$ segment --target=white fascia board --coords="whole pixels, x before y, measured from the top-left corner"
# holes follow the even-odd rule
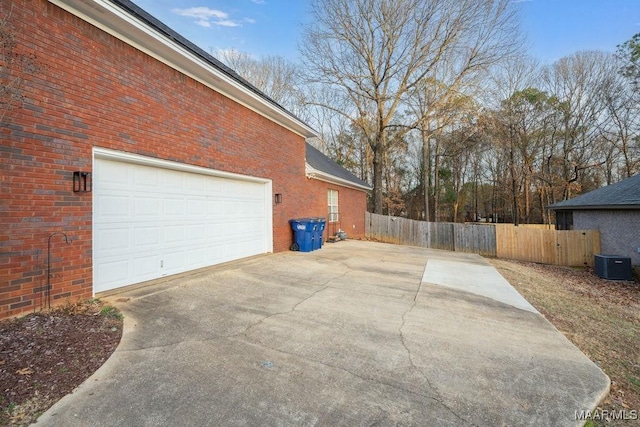
[[[197,174],[236,180],[267,184],[270,186],[272,181],[270,179],[238,174],[186,164],[157,158],[150,157],[119,151],[97,147],[93,147],[93,154],[94,159],[110,160],[136,164]],[[267,198],[270,200],[271,196]]]
[[[251,90],[203,60],[193,53],[107,0],[47,0],[52,3],[95,26],[185,75],[197,81],[304,138],[319,136],[313,129],[289,113],[259,96]]]
[[[308,179],[314,179],[330,183],[363,191],[371,191],[372,187],[361,185],[335,176],[318,170],[314,168],[307,163],[305,163],[305,172]]]

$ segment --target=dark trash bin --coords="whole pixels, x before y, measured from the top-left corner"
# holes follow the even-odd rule
[[[309,252],[313,250],[314,242],[314,224],[311,218],[302,218],[298,219],[294,219],[288,220],[294,233],[293,241],[294,241],[290,248],[291,250],[305,252]]]
[[[318,225],[318,231],[317,229],[318,235],[319,245],[320,249],[323,246],[324,242],[324,231],[326,227],[326,222],[325,218],[319,217],[318,219],[317,217]]]
[[[313,217],[315,218],[310,218],[311,225],[312,241],[312,250],[316,250],[321,248],[322,242],[322,235],[320,229],[321,227],[320,218]]]

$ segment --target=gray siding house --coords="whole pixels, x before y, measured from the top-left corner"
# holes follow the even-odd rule
[[[640,266],[640,174],[616,183],[552,205],[547,207],[555,212],[557,230],[564,230],[572,229],[579,230],[599,230],[600,232],[602,254],[611,255],[617,255],[631,258],[631,263],[636,267]]]

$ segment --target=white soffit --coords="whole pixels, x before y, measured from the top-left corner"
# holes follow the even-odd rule
[[[307,178],[311,179],[315,179],[331,183],[345,187],[366,191],[371,191],[372,187],[361,185],[345,179],[341,178],[335,176],[319,170],[314,168],[307,163],[305,163],[305,171]]]
[[[52,3],[73,14],[174,69],[194,79],[229,98],[301,136],[306,138],[318,136],[316,132],[307,125],[284,110],[264,99],[243,85],[208,63],[189,50],[159,32],[154,28],[126,12],[108,0],[48,0]]]

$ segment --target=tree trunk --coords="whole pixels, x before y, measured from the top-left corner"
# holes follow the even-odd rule
[[[373,194],[373,199],[374,213],[382,215],[383,213],[383,188],[382,183],[383,179],[383,143],[378,139],[375,145],[373,163],[373,187],[374,185]]]
[[[524,193],[525,199],[525,224],[529,224],[531,223],[530,212],[531,214],[530,189],[530,185],[529,172],[524,172],[528,175],[525,176],[524,187],[525,195]]]
[[[428,132],[422,129],[422,149],[423,160],[422,164],[423,170],[423,179],[424,213],[424,220],[429,223],[430,220],[430,202],[429,204],[431,181],[431,157],[430,142]]]
[[[434,167],[434,180],[433,184],[434,188],[434,204],[433,202],[434,209],[433,222],[438,222],[439,218],[439,200],[440,196],[439,194],[440,190],[439,179],[439,164],[438,147],[438,143],[436,142],[435,150]]]
[[[514,152],[515,150],[513,138],[512,129],[510,129],[510,146],[509,148],[511,184],[512,194],[512,208],[513,222],[515,226],[519,226],[519,215],[518,196],[518,192],[516,176],[515,165],[515,159]]]

